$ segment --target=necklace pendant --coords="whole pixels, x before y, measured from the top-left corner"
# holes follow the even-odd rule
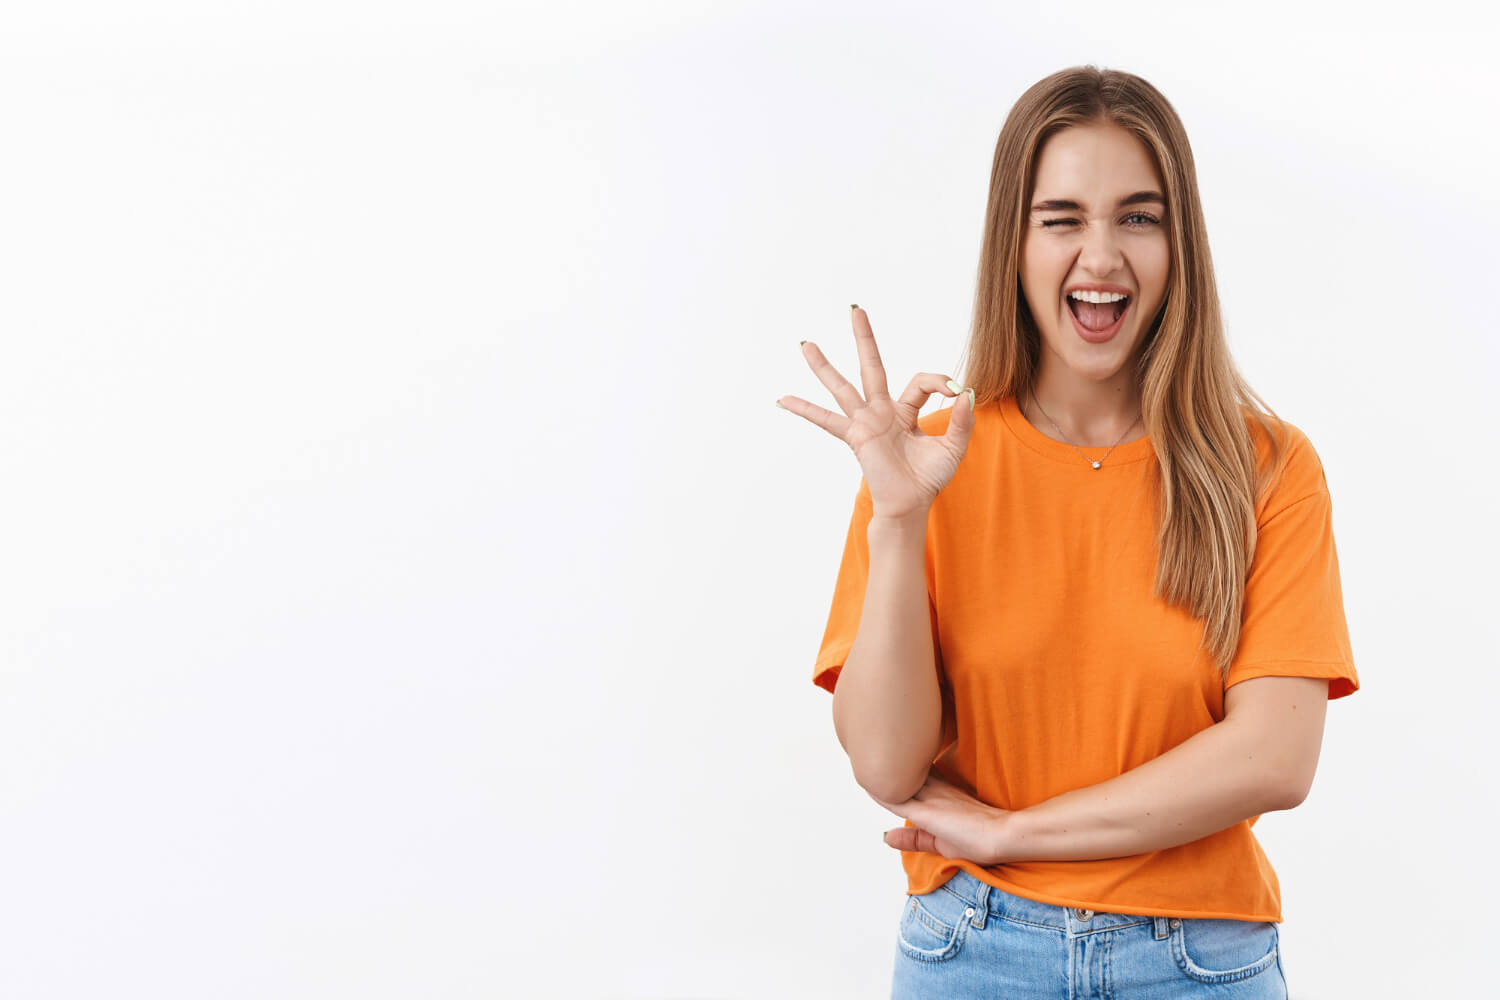
[[[1092,463],[1092,468],[1096,470],[1101,468],[1101,462],[1095,459]]]

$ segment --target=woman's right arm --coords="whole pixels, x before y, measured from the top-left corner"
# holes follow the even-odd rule
[[[858,631],[833,690],[833,719],[838,739],[849,757],[856,781],[874,797],[889,802],[904,802],[921,787],[941,744],[942,710],[933,644],[924,561],[927,509],[901,517],[873,516],[868,527],[869,569]]]
[[[975,391],[937,373],[917,373],[898,399],[891,397],[877,346],[865,311],[850,307],[865,397],[840,375],[811,341],[802,341],[803,355],[844,412],[839,414],[791,395],[776,402],[819,426],[848,445],[859,462],[869,493],[872,514],[866,530],[869,560],[858,629],[834,687],[833,710],[836,731],[861,786],[883,802],[904,802],[920,788],[941,745],[942,701],[937,675],[925,575],[925,541],[928,513],[938,495],[952,479],[966,451],[974,423]],[[930,436],[919,426],[920,407],[935,393],[956,397],[945,433]]]

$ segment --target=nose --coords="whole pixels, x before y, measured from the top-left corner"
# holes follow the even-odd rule
[[[1102,281],[1106,276],[1117,273],[1123,261],[1117,237],[1112,227],[1106,224],[1091,226],[1085,234],[1079,262],[1085,272],[1100,276]]]

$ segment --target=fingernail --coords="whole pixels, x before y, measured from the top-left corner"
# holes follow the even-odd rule
[[[779,399],[775,400],[777,408],[788,409],[784,405],[780,403]]]
[[[975,403],[975,390],[971,387],[965,390],[969,397],[969,403],[971,411],[974,409]]]
[[[808,341],[804,339],[804,340],[799,341],[799,347],[806,344]]]
[[[960,392],[964,391],[964,387],[955,380],[949,379],[946,383],[946,387],[952,392],[956,394]]]
[[[857,308],[858,308],[857,304],[851,304],[850,309],[851,307],[851,311]]]

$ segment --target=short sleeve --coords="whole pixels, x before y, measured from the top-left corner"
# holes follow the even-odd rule
[[[1329,678],[1329,700],[1344,697],[1359,689],[1343,605],[1337,551],[1333,533],[1331,497],[1317,455],[1299,431],[1290,462],[1294,467],[1286,478],[1300,495],[1285,504],[1273,503],[1274,511],[1259,525],[1256,549],[1247,582],[1239,642],[1225,684],[1226,689],[1241,681],[1260,676],[1296,676]]]
[[[835,688],[838,676],[855,639],[860,620],[869,568],[867,528],[873,515],[873,506],[867,483],[862,477],[854,504],[823,637],[816,657],[813,682],[831,693]],[[935,657],[940,674],[942,669],[941,651],[938,639],[938,621],[929,575],[928,582],[929,614]]]

